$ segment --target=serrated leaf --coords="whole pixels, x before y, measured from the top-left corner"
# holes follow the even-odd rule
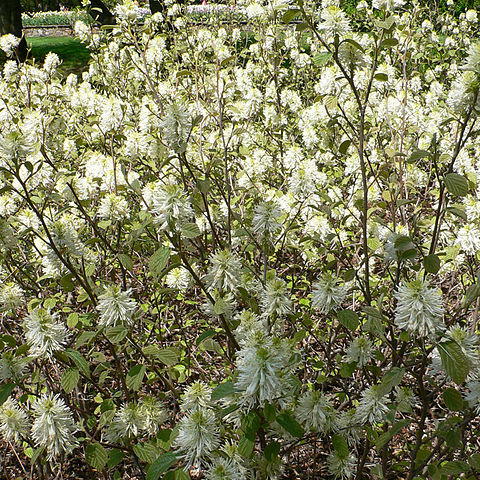
[[[457,342],[451,340],[437,344],[437,348],[440,354],[442,364],[450,378],[458,385],[464,382],[470,370],[470,363]]]
[[[433,254],[426,256],[423,260],[423,264],[426,272],[434,274],[438,273],[439,270],[441,265],[440,259],[437,254]]]
[[[356,330],[359,324],[359,318],[357,313],[351,310],[347,309],[338,312],[338,319],[341,324],[347,328],[351,330]]]
[[[276,421],[289,433],[294,436],[300,438],[304,435],[304,431],[300,424],[289,414],[289,413],[285,412],[280,414],[276,417]]]
[[[242,436],[238,444],[238,450],[239,454],[245,458],[249,458],[251,455],[253,451],[255,444],[256,443],[245,436]]]
[[[332,443],[335,451],[340,459],[346,459],[348,456],[349,452],[348,445],[346,440],[342,435],[336,434],[332,436]]]
[[[149,267],[150,271],[154,276],[158,276],[163,271],[167,264],[170,254],[170,248],[166,247],[161,247],[152,255],[149,261]]]
[[[469,306],[471,304],[479,297],[480,297],[480,285],[476,284],[471,284],[467,289],[467,290],[464,301],[464,306],[465,308]]]
[[[109,468],[112,468],[116,466],[121,462],[125,455],[120,449],[113,449],[109,451],[109,458],[107,464]]]
[[[197,338],[196,343],[196,345],[199,346],[204,340],[213,336],[217,333],[216,332],[215,330],[208,330],[204,332]]]
[[[441,473],[444,475],[456,475],[468,472],[470,469],[469,465],[465,462],[458,460],[450,461],[444,463],[441,467]]]
[[[126,254],[121,253],[117,255],[119,260],[123,267],[129,271],[132,271],[133,269],[133,262],[130,256]]]
[[[15,383],[8,383],[6,384],[1,386],[0,389],[0,405],[2,405],[8,398],[15,387]]]
[[[71,359],[81,372],[89,378],[90,376],[90,372],[89,365],[86,359],[78,351],[71,349],[67,349],[66,351],[65,349],[65,354]]]
[[[106,336],[112,343],[117,344],[123,341],[123,340],[126,336],[128,333],[128,329],[121,325],[117,325],[117,326],[107,328],[105,331]]]
[[[282,22],[287,23],[291,22],[292,20],[298,16],[301,12],[301,10],[299,9],[290,9],[283,14],[282,18]]]
[[[176,348],[172,347],[168,347],[161,349],[159,349],[155,356],[163,363],[167,366],[172,366],[177,364],[179,360],[179,352]]]
[[[396,367],[392,367],[389,371],[386,372],[382,379],[382,380],[377,389],[377,393],[382,396],[386,395],[396,386],[400,384],[402,380],[405,373],[405,368]]]
[[[480,453],[475,453],[469,457],[468,462],[472,468],[473,468],[478,471],[480,471]]]
[[[184,223],[181,228],[181,232],[182,236],[190,239],[198,236],[201,235],[201,231],[196,223]]]
[[[147,442],[142,442],[144,443],[139,443],[133,446],[133,451],[141,461],[147,463],[151,463],[155,461],[158,456],[159,452],[157,447],[151,443]]]
[[[460,411],[463,406],[463,399],[461,393],[456,390],[455,388],[449,387],[442,393],[442,397],[448,409],[452,411]]]
[[[318,66],[322,66],[326,64],[330,61],[333,56],[334,55],[330,52],[320,52],[315,55],[314,54],[313,60],[314,64]]]
[[[103,470],[108,460],[108,455],[106,450],[101,444],[97,443],[93,443],[86,446],[86,459],[89,465],[98,470]]]
[[[393,424],[393,426],[388,431],[383,433],[376,439],[375,444],[377,451],[383,448],[383,446],[389,442],[396,434],[400,432],[400,430],[410,423],[412,421],[408,419],[403,419]]]
[[[211,395],[211,401],[216,401],[223,398],[231,395],[235,393],[234,384],[234,383],[230,381],[226,381],[218,385],[213,391]]]
[[[452,195],[457,196],[466,196],[468,192],[469,188],[467,179],[463,176],[459,174],[453,173],[449,173],[444,177],[444,181],[447,189]]]
[[[142,384],[146,369],[145,365],[141,364],[136,365],[130,369],[126,377],[126,387],[134,391],[138,391]]]
[[[79,379],[79,370],[76,368],[69,368],[63,373],[61,381],[61,385],[63,389],[66,393],[70,393],[74,390],[78,383]]]
[[[146,477],[146,480],[158,480],[163,473],[165,472],[175,463],[177,459],[175,454],[171,452],[166,452],[159,457],[149,466]]]

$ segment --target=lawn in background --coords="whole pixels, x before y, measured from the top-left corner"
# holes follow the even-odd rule
[[[31,51],[28,57],[34,59],[38,62],[42,63],[46,55],[50,52],[56,53],[62,61],[59,72],[66,76],[71,73],[79,74],[86,69],[90,55],[89,50],[76,38],[68,36],[60,36],[56,37],[28,37],[27,42],[28,46]]]

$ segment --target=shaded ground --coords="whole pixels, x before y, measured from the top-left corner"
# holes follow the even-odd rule
[[[27,38],[27,43],[30,50],[29,58],[33,58],[38,62],[42,62],[46,55],[50,52],[56,53],[62,61],[62,65],[59,68],[59,72],[66,76],[71,73],[80,73],[86,69],[90,54],[88,50],[78,39],[67,36],[60,36],[56,37],[31,37]]]

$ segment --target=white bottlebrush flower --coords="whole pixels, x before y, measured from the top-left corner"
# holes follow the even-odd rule
[[[20,43],[20,38],[17,37],[12,34],[7,34],[0,37],[0,48],[6,55],[8,57],[12,55]]]
[[[195,381],[186,389],[184,395],[182,399],[181,408],[184,411],[199,409],[203,409],[209,407],[211,402],[210,402],[212,390],[210,387],[203,382],[199,381]]]
[[[179,433],[175,440],[175,444],[177,448],[184,457],[188,465],[197,464],[211,454],[220,444],[220,437],[219,430],[217,426],[214,413],[208,409],[197,409],[187,413],[180,421],[178,425]]]
[[[182,223],[190,221],[194,215],[192,207],[187,195],[180,185],[171,184],[156,186],[151,194],[152,212],[160,229],[168,228],[170,223],[175,222],[177,227],[181,227]]]
[[[477,414],[480,414],[480,381],[472,381],[467,383],[466,387],[468,391],[465,395],[465,400],[467,401],[471,408],[473,408]]]
[[[343,10],[336,6],[333,5],[321,10],[321,15],[322,21],[319,25],[319,29],[323,31],[328,35],[332,37],[332,39],[334,35],[344,36],[343,35],[351,30],[348,18],[347,17]]]
[[[222,250],[213,254],[210,259],[211,264],[205,279],[207,285],[210,290],[217,288],[221,292],[232,290],[236,290],[241,280],[242,272],[242,267],[240,259],[231,252],[227,250]]]
[[[268,281],[260,293],[260,304],[262,312],[265,317],[277,316],[281,317],[287,314],[291,311],[291,306],[292,302],[288,294],[288,290],[286,282],[280,278],[273,278],[272,280]]]
[[[23,303],[24,299],[24,292],[20,286],[12,282],[4,283],[0,288],[0,310],[10,310],[15,308],[19,306]]]
[[[334,450],[327,458],[327,468],[329,473],[334,476],[335,479],[340,479],[342,480],[351,478],[355,472],[355,465],[357,460],[355,456],[349,453],[346,457],[340,456]]]
[[[170,288],[176,289],[182,292],[186,291],[190,285],[192,280],[191,275],[189,271],[182,267],[176,267],[169,271],[165,279],[166,285]]]
[[[472,104],[480,85],[478,74],[472,71],[465,71],[460,74],[453,83],[447,98],[447,105],[451,107],[456,112],[462,114],[466,113]],[[477,96],[477,101],[476,105],[478,106],[480,100]]]
[[[24,357],[18,356],[14,356],[11,352],[6,352],[0,359],[0,382],[7,380],[20,381],[23,374],[24,369],[28,363],[29,359]]]
[[[128,205],[127,200],[123,197],[114,193],[111,193],[102,198],[100,206],[98,210],[98,216],[102,218],[108,219],[114,221],[119,221],[125,219],[129,215],[128,209]]]
[[[113,418],[112,422],[106,431],[105,435],[108,441],[113,442],[121,440],[127,440],[135,437],[139,435],[139,433],[147,428],[147,416],[141,405],[132,402],[123,405],[118,409]]]
[[[434,288],[430,288],[427,282],[420,280],[416,280],[408,283],[404,283],[400,286],[395,294],[397,305],[395,311],[395,323],[399,328],[408,330],[422,337],[434,335],[437,331],[443,327],[443,311],[442,296],[440,291]]]
[[[312,298],[312,306],[320,311],[320,313],[327,313],[338,308],[344,300],[347,293],[347,288],[343,285],[340,284],[340,280],[332,275],[327,273],[320,278],[320,279],[313,283]]]
[[[265,202],[260,204],[256,207],[252,223],[254,233],[255,233],[261,238],[273,238],[279,233],[282,227],[280,220],[282,213],[278,207],[272,202]]]
[[[46,56],[44,61],[43,70],[49,74],[53,74],[58,66],[61,64],[60,59],[57,54],[53,53],[54,52],[49,52]]]
[[[302,394],[295,409],[295,416],[309,431],[324,434],[328,433],[334,428],[335,422],[335,411],[327,396],[320,391],[311,391],[310,390]]]
[[[208,480],[244,480],[245,478],[244,473],[240,471],[236,463],[235,463],[230,459],[226,459],[222,457],[217,457],[214,461],[209,467],[205,474],[205,478]]]
[[[113,285],[106,287],[105,291],[99,298],[100,300],[97,306],[100,316],[99,325],[106,327],[121,325],[129,327],[133,326],[134,322],[134,315],[137,309],[137,302],[130,297],[131,289],[125,291],[121,291],[120,287],[116,285]]]
[[[0,249],[10,250],[15,247],[17,242],[14,234],[10,226],[6,220],[0,217]]]
[[[254,333],[259,332],[263,332],[267,331],[267,324],[266,319],[260,317],[249,310],[244,310],[235,316],[236,321],[240,322],[234,332],[236,338],[239,343],[242,344],[246,342],[251,338]]]
[[[142,400],[141,407],[142,412],[144,416],[144,431],[149,435],[156,435],[160,429],[160,427],[168,418],[168,414],[160,401],[152,397],[147,397]]]
[[[457,236],[455,244],[460,246],[460,247],[466,254],[471,255],[475,255],[480,249],[480,229],[473,224],[466,224],[457,231]]]
[[[174,103],[167,107],[165,117],[162,122],[163,132],[163,136],[166,144],[177,153],[182,153],[186,151],[188,136],[189,136],[192,123],[190,115],[183,105],[179,105]]]
[[[248,343],[241,348],[237,355],[236,365],[238,372],[238,376],[235,382],[235,389],[242,394],[238,402],[251,408],[257,405],[262,406],[266,403],[280,398],[287,393],[284,379],[293,369],[295,365],[289,365],[289,348],[282,342],[271,338],[259,333]]]
[[[63,349],[67,342],[68,338],[68,331],[64,325],[58,320],[60,314],[56,313],[52,314],[50,311],[40,307],[33,310],[26,318],[23,324],[25,335],[27,342],[30,346],[30,354],[35,357],[38,357],[46,355],[50,356],[54,352]]]
[[[348,363],[352,362],[356,362],[358,367],[362,367],[369,363],[373,356],[374,349],[372,344],[370,340],[365,336],[361,336],[354,339],[350,344],[347,350],[347,354],[345,360]]]
[[[373,385],[362,392],[360,401],[357,407],[355,417],[358,422],[362,424],[368,423],[375,424],[381,422],[389,411],[389,409],[385,402],[384,396],[380,395],[378,392],[378,385]]]
[[[0,431],[5,441],[13,441],[17,442],[21,440],[22,437],[28,436],[29,430],[29,422],[26,413],[19,407],[17,402],[9,398],[0,407]]]
[[[336,422],[336,429],[346,438],[349,445],[354,446],[360,441],[363,436],[363,429],[358,423],[356,417],[356,410],[352,408],[346,411],[341,412]]]
[[[45,394],[42,397],[36,400],[33,405],[33,412],[35,419],[32,428],[32,435],[34,443],[38,447],[46,447],[47,458],[50,459],[71,451],[78,446],[78,442],[74,434],[77,429],[71,413],[69,409],[59,395]]]

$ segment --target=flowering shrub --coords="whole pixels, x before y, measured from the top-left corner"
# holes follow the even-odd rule
[[[477,478],[480,470],[477,429],[480,410],[480,371],[478,344],[480,202],[478,195],[480,52],[475,15],[433,17],[416,5],[403,9],[403,1],[362,2],[351,19],[331,0],[317,8],[305,2],[244,5],[249,24],[187,29],[178,4],[168,8],[175,30],[163,30],[164,20],[158,13],[141,24],[128,3],[118,9],[119,23],[111,32],[93,33],[89,25],[76,23],[76,32],[93,52],[88,73],[63,79],[57,74],[58,56],[48,55],[43,66],[6,61],[0,83],[0,217],[2,356],[0,360],[0,432],[21,463],[28,456],[37,478],[53,478],[64,465],[74,472],[77,458],[89,469],[148,478],[266,479],[281,478]]]

